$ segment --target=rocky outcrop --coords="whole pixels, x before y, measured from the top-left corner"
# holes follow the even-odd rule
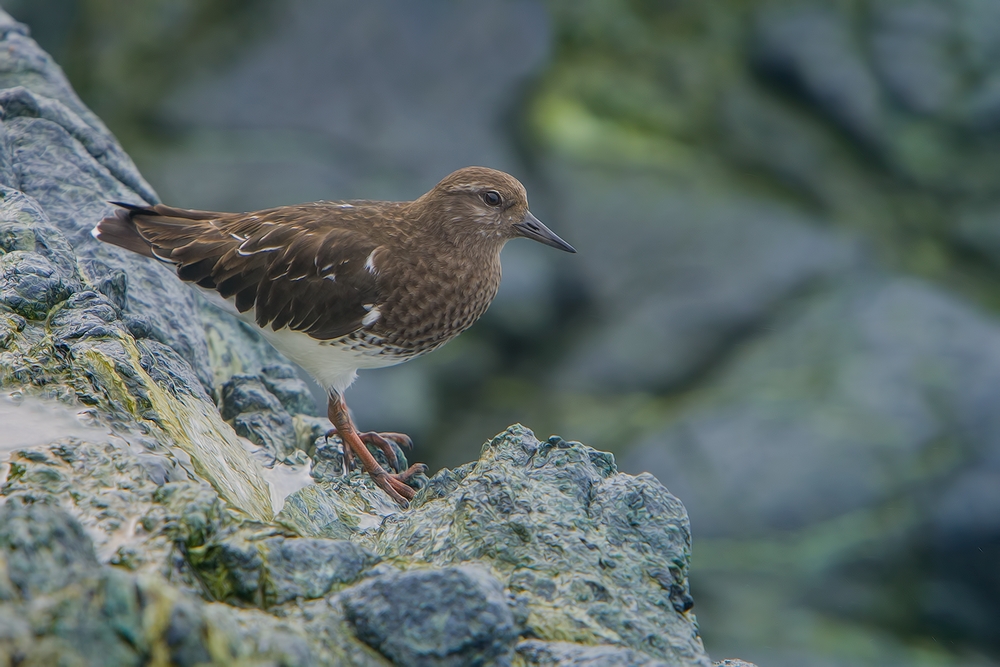
[[[479,460],[427,479],[409,511],[401,511],[364,475],[339,476],[324,421],[312,416],[308,390],[285,364],[224,316],[204,309],[170,272],[152,262],[95,242],[87,233],[114,200],[154,202],[156,197],[106,130],[77,99],[54,64],[9,17],[0,13],[0,187],[0,366],[3,478],[0,512],[0,664],[355,665],[647,665],[708,666],[687,587],[691,537],[685,508],[653,476],[621,474],[609,454],[555,437],[543,442],[522,426],[512,427],[486,444]],[[63,425],[55,438],[46,424]]]

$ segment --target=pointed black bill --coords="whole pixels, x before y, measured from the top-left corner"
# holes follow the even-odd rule
[[[572,253],[576,253],[575,249],[550,230],[528,211],[522,221],[514,225],[520,235],[558,249]]]

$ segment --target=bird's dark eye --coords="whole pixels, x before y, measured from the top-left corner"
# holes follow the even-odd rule
[[[483,200],[488,206],[492,207],[496,207],[500,205],[502,201],[501,195],[498,192],[490,190],[485,192],[481,195]]]

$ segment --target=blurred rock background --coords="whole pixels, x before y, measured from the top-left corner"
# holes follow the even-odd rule
[[[349,399],[361,427],[411,432],[420,458],[437,467],[474,459],[475,445],[514,421],[614,451],[625,471],[655,473],[689,508],[694,536],[692,588],[707,649],[713,655],[737,654],[761,665],[999,665],[1000,659],[1000,5],[994,0],[581,0],[478,3],[298,0],[2,0],[3,4],[61,64],[84,100],[114,131],[165,202],[195,208],[243,210],[317,199],[413,199],[454,168],[477,163],[508,170],[526,182],[535,214],[581,251],[570,257],[524,241],[507,246],[502,294],[482,322],[443,350],[405,366],[362,374]]]

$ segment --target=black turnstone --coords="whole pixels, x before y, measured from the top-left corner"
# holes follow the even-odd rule
[[[114,216],[103,219],[92,232],[97,239],[176,266],[178,277],[199,287],[212,301],[255,327],[277,349],[312,375],[328,393],[328,415],[345,447],[345,461],[349,468],[352,451],[375,482],[403,507],[415,492],[405,481],[426,467],[419,463],[402,472],[388,473],[374,458],[364,443],[381,448],[392,462],[396,459],[388,439],[409,445],[406,435],[356,431],[342,395],[361,369],[391,366],[434,350],[472,325],[485,311],[497,293],[501,277],[500,251],[510,238],[525,237],[568,252],[576,251],[530,214],[524,187],[511,175],[487,168],[467,167],[451,174],[414,202],[353,201],[308,203],[245,213],[221,213],[119,203]]]

